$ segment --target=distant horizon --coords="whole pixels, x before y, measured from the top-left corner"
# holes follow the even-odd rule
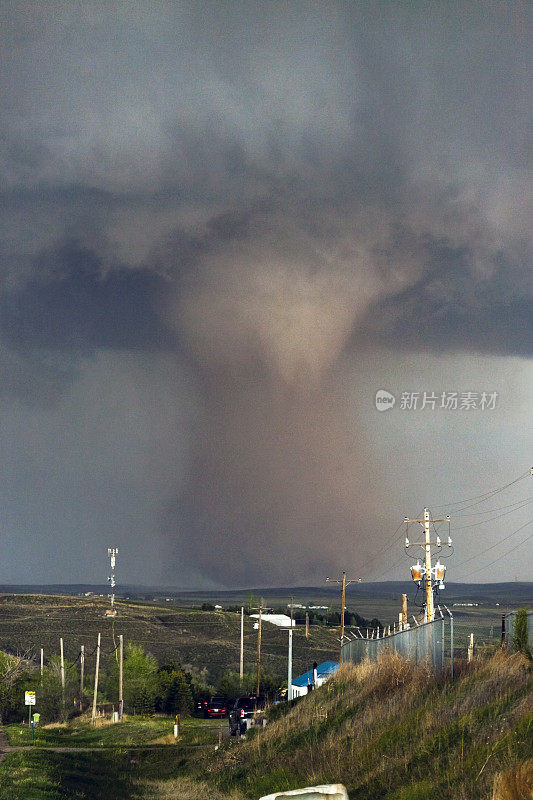
[[[324,584],[298,584],[287,586],[253,586],[209,588],[200,587],[192,589],[181,589],[176,586],[165,584],[124,583],[116,586],[115,593],[119,597],[122,591],[133,588],[147,590],[170,590],[182,594],[238,592],[277,591],[284,591],[288,592],[300,589],[319,589],[329,593],[336,593],[336,589],[330,585]],[[106,583],[65,583],[51,582],[49,583],[0,583],[0,589],[7,587],[80,587],[109,588]],[[511,581],[489,581],[485,582],[447,581],[446,587],[457,586],[493,586],[514,585],[533,586],[533,581],[515,580]],[[372,581],[368,581],[360,583],[350,583],[345,590],[350,591],[367,586],[391,586],[413,584],[411,580]]]

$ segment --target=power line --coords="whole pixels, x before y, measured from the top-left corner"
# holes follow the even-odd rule
[[[529,496],[531,497],[521,499],[505,505],[498,507],[482,511],[478,511],[470,512],[465,514],[463,510],[461,510],[454,512],[454,516],[475,516],[488,514],[512,507],[533,499],[533,496]]]
[[[533,523],[533,518],[505,537],[498,542],[479,553],[461,562],[461,566],[474,560],[497,547],[500,547],[502,543],[506,541],[529,525]],[[531,535],[509,551],[503,554],[489,564],[479,568],[478,570],[468,571],[471,573],[480,571],[490,566],[498,561],[503,557],[516,549],[528,540],[533,534]]]
[[[532,538],[533,538],[533,532],[521,542],[488,564],[476,570],[472,570],[470,574],[476,574],[476,573],[486,569],[501,560],[502,558],[507,556],[516,550]]]
[[[454,529],[456,530],[462,530],[486,524],[487,523],[499,519],[522,509],[533,502],[533,497],[531,499],[521,504],[522,505],[491,518],[486,519],[474,522]]]
[[[392,546],[396,538],[398,533],[404,524],[406,523],[402,520],[393,534],[389,537],[381,548],[377,551],[369,556],[371,559],[376,557],[382,553],[392,548]]]
[[[445,508],[456,505],[461,505],[468,502],[478,500],[482,502],[492,496],[501,492],[525,478],[527,476],[533,474],[531,469],[508,483],[502,486],[488,492],[479,495],[448,503],[442,504],[435,507],[440,508]],[[453,513],[459,513],[458,511]]]
[[[383,570],[376,575],[372,571],[368,577],[375,580],[390,572],[391,571],[401,564],[406,556],[405,557],[405,553],[404,556],[392,565]]]

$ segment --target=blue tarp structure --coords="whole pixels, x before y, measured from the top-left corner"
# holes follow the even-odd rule
[[[317,666],[317,679],[324,679],[335,673],[338,668],[338,663],[333,661],[326,661]],[[302,675],[292,680],[292,686],[306,687],[313,684],[313,670],[311,669]]]

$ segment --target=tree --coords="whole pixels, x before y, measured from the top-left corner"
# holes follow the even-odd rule
[[[191,675],[183,670],[181,666],[171,662],[159,668],[158,675],[158,691],[156,701],[156,709],[168,714],[191,714],[193,706],[193,692],[192,679]]]
[[[218,681],[217,688],[217,692],[222,695],[233,701],[240,696],[255,693],[256,689],[256,671],[245,673],[241,684],[239,673],[231,670],[226,670]],[[261,669],[260,674],[260,681],[261,693],[269,696],[274,697],[279,687],[278,681],[270,675],[266,673]]]
[[[0,651],[0,724],[8,720],[13,713],[19,708],[22,702],[18,685],[23,678],[27,675],[28,669],[28,663],[25,659]]]
[[[154,657],[146,653],[141,644],[127,643],[125,650],[123,664],[123,698],[125,711],[147,714],[153,713],[159,688],[158,675],[158,664]],[[114,660],[108,671],[104,684],[108,699],[118,705],[118,663]]]

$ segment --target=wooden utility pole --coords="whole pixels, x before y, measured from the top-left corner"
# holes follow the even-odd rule
[[[344,638],[344,623],[345,607],[346,587],[356,581],[353,579],[346,580],[346,573],[343,571],[341,579],[334,579],[326,578],[326,582],[336,583],[341,585],[341,604],[340,627],[340,639],[339,664],[342,662],[342,646]]]
[[[102,634],[98,633],[97,645],[96,662],[95,672],[94,687],[93,699],[92,714],[92,722],[96,719],[97,694],[98,688],[98,679],[99,671],[100,653],[101,635]]]
[[[258,630],[258,638],[257,661],[257,665],[256,688],[256,693],[259,697],[260,691],[260,673],[261,651],[261,644],[262,622],[262,608],[260,605],[259,609]]]
[[[432,569],[431,556],[431,546],[436,545],[439,549],[441,546],[440,536],[436,535],[436,541],[432,542],[431,538],[430,525],[439,522],[450,522],[450,517],[439,519],[432,519],[428,508],[425,508],[423,519],[411,519],[405,518],[406,525],[413,523],[420,523],[424,529],[424,541],[411,543],[406,535],[406,548],[413,545],[424,547],[425,562],[423,570],[423,575],[425,587],[426,606],[425,611],[425,622],[433,622],[434,616],[433,578],[443,581],[445,569],[438,561],[436,567]],[[420,582],[420,577],[418,574],[422,569],[420,564],[417,564],[417,577],[414,572],[415,568],[413,566],[413,579]],[[447,544],[451,547],[451,538],[449,535]]]
[[[287,698],[289,702],[293,699],[292,694],[292,655],[293,635],[293,631],[292,626],[289,630],[288,651],[288,687]]]
[[[60,641],[60,657],[61,673],[62,695],[62,705],[64,711],[65,703],[65,675],[64,658],[63,639],[61,636]]]
[[[240,639],[240,654],[239,671],[240,681],[242,685],[244,673],[244,607],[241,607],[241,616]]]
[[[119,636],[119,697],[118,716],[120,722],[123,718],[123,636],[121,633]]]
[[[399,614],[399,631],[406,630],[408,625],[407,624],[407,595],[402,593],[402,610]]]
[[[257,657],[256,680],[256,693],[259,697],[260,691],[260,675],[261,653],[262,620],[262,612],[265,610],[262,601],[260,605],[257,609],[250,609],[253,610],[258,610],[258,636]]]
[[[434,620],[434,606],[433,589],[431,567],[431,547],[430,518],[429,511],[426,507],[424,510],[424,536],[425,542],[424,546],[425,552],[425,583],[426,605],[426,622]]]

